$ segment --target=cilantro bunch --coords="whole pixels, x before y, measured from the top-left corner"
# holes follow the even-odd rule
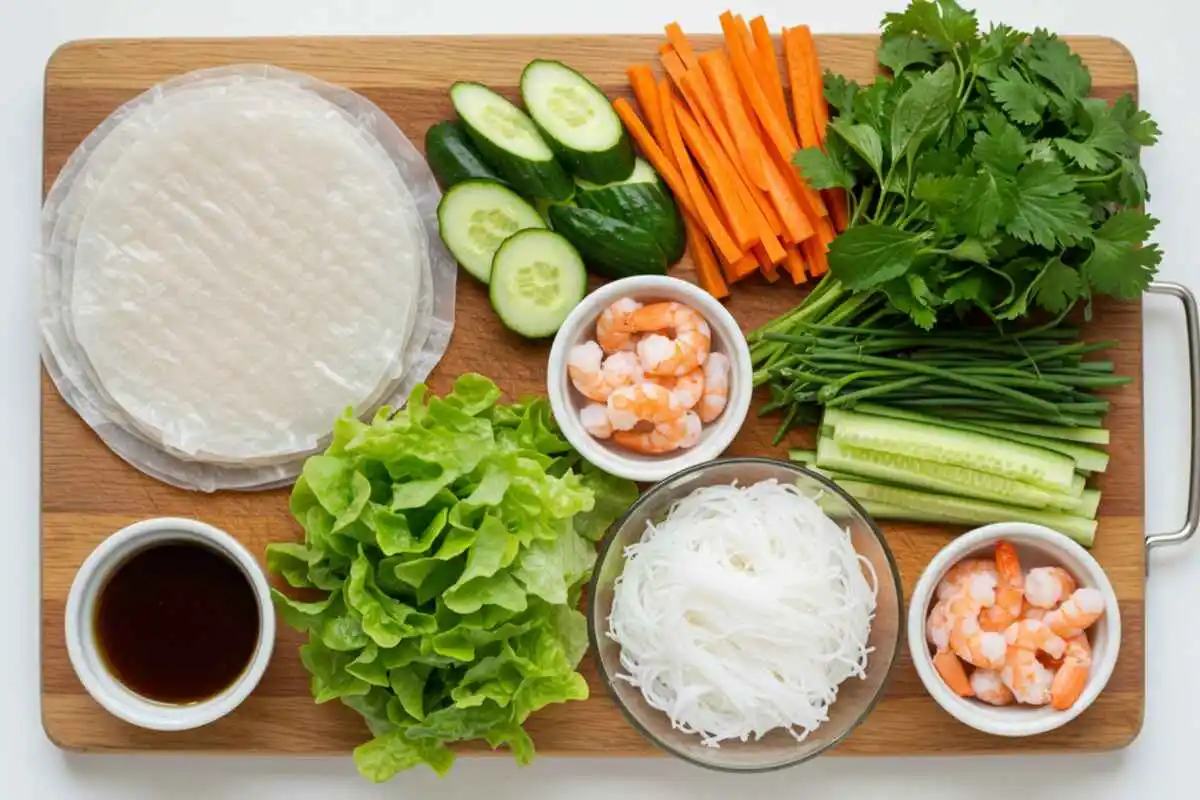
[[[982,33],[975,15],[951,0],[913,0],[904,12],[886,15],[877,59],[888,72],[865,86],[828,73],[824,93],[836,113],[828,128],[825,148],[798,151],[794,161],[815,188],[845,188],[850,199],[851,227],[830,245],[830,271],[847,290],[886,296],[886,303],[929,330],[946,310],[961,315],[979,309],[996,321],[1018,319],[1038,308],[1057,315],[1098,293],[1124,299],[1136,299],[1152,279],[1163,254],[1146,240],[1158,222],[1138,209],[1148,198],[1146,178],[1138,159],[1140,148],[1155,143],[1160,130],[1129,94],[1112,103],[1091,96],[1091,76],[1079,57],[1055,35],[1039,29],[1031,35],[1000,24]]]

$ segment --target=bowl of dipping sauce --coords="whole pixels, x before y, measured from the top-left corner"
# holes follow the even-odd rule
[[[275,619],[267,580],[250,552],[225,531],[192,519],[157,518],[139,522],[113,533],[87,557],[71,585],[66,608],[66,641],[71,664],[88,693],[111,714],[141,728],[169,731],[192,729],[213,722],[236,708],[258,684],[272,653],[275,631]]]

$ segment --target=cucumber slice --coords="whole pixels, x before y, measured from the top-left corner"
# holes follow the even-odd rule
[[[1076,461],[1076,469],[1091,472],[1106,472],[1110,456],[1102,450],[1073,441],[1030,434],[1027,429],[1032,428],[1087,431],[1103,434],[1103,440],[1107,441],[1108,431],[1096,429],[1065,429],[1041,426],[999,423],[995,424],[940,418],[921,413],[874,404],[863,403],[855,406],[855,412],[866,414],[938,425],[949,428],[976,432],[1051,450],[1069,456]],[[829,419],[828,415],[840,413],[837,409],[827,409],[825,420]],[[1102,437],[1093,436],[1097,441]]]
[[[503,242],[518,231],[533,228],[545,228],[546,224],[536,210],[509,188],[491,181],[469,180],[457,184],[445,193],[438,207],[439,232],[443,241],[459,263],[473,276],[485,284],[489,283],[494,255]]]
[[[576,199],[578,205],[647,231],[652,235],[666,258],[668,265],[681,259],[686,246],[686,238],[683,222],[675,203],[664,188],[656,182],[638,182],[611,185],[594,189],[579,188]]]
[[[1017,521],[1043,525],[1063,533],[1087,548],[1092,546],[1097,526],[1096,521],[1081,516],[1033,510],[1022,507],[901,488],[861,481],[839,480],[838,485],[861,503],[868,502],[903,508],[924,515],[935,515],[949,522],[960,524],[986,524],[997,522]]]
[[[527,196],[561,200],[569,198],[573,191],[572,182],[530,118],[508,100],[482,84],[458,81],[450,89],[451,101],[468,134],[486,161],[496,169],[513,188]]]
[[[1003,424],[1005,429],[1025,434],[1046,438],[1101,445],[1110,445],[1110,432],[1106,429],[1100,428],[1056,426],[1014,422],[1014,423],[998,423],[979,422],[980,426],[997,429]]]
[[[605,215],[595,210],[567,205],[554,205],[549,208],[549,218],[552,228],[564,236],[577,248],[593,271],[613,279],[649,274],[665,275],[668,265],[666,256],[653,232]]]
[[[529,229],[518,232],[506,240],[497,251],[493,260],[490,293],[491,304],[506,327],[527,338],[539,338],[553,336],[571,311],[585,297],[587,276],[584,264],[577,250],[562,235],[546,230]]]
[[[453,120],[447,120],[431,126],[425,135],[425,156],[435,177],[445,191],[464,180],[479,179],[503,182],[501,177],[486,163],[460,122]]]
[[[939,463],[910,456],[839,445],[834,439],[822,437],[818,442],[817,465],[822,468],[856,475],[888,483],[966,497],[972,497],[1040,510],[1051,509],[1077,513],[1083,506],[1078,496],[1048,492],[1019,481],[960,466]]]
[[[627,179],[634,168],[633,148],[624,128],[606,95],[589,80],[574,70],[557,61],[535,60],[527,65],[520,79],[521,95],[532,118],[563,162],[575,176],[597,183],[607,183]]]
[[[840,445],[904,455],[973,469],[1009,478],[1062,494],[1068,493],[1073,485],[1075,462],[1069,457],[1046,449],[975,432],[952,429],[937,425],[864,415],[851,412],[841,412],[834,430],[834,439]]]

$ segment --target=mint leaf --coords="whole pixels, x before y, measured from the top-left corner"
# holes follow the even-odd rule
[[[953,63],[947,62],[935,71],[922,76],[900,97],[892,114],[890,130],[891,154],[893,161],[899,161],[901,156],[912,156],[925,140],[938,131],[951,115],[956,92],[957,70]]]
[[[1125,210],[1116,213],[1095,231],[1093,242],[1093,252],[1084,263],[1081,269],[1089,285],[1095,290],[1122,299],[1135,299],[1146,289],[1156,273],[1163,255],[1156,244],[1144,245],[1146,239],[1159,222],[1141,211]]]
[[[793,155],[793,163],[811,186],[816,189],[842,188],[853,189],[855,185],[855,177],[845,165],[817,147],[800,149]]]
[[[870,126],[862,124],[853,125],[843,118],[838,118],[829,125],[829,130],[835,133],[871,167],[871,168],[882,181],[883,163],[882,145],[878,132]]]
[[[861,225],[852,227],[833,241],[828,255],[831,272],[849,288],[856,291],[870,288],[903,275],[910,269],[923,243],[924,236],[906,232],[894,227],[882,225]]]
[[[1090,230],[1088,209],[1083,196],[1074,191],[1076,184],[1058,165],[1045,162],[1034,162],[1023,166],[1016,176],[1016,205],[1012,220],[1005,225],[1006,231],[1017,239],[1049,249],[1071,244],[1088,236]]]
[[[933,49],[923,40],[913,35],[903,34],[884,40],[878,48],[877,57],[878,61],[895,75],[902,73],[909,67],[913,65],[934,65]]]
[[[1030,125],[1035,125],[1040,123],[1049,99],[1046,93],[1037,85],[1025,79],[1021,73],[1008,65],[998,69],[998,79],[990,82],[988,88],[992,96],[1010,118],[1019,123]]]
[[[1075,269],[1063,263],[1061,259],[1055,258],[1047,266],[1036,286],[1033,296],[1035,302],[1046,311],[1056,314],[1065,310],[1076,302],[1080,298],[1081,280],[1079,274]]]

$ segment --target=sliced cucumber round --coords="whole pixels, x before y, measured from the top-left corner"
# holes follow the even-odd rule
[[[446,192],[438,206],[439,231],[443,241],[454,257],[470,274],[484,283],[489,283],[494,255],[503,242],[518,231],[533,228],[545,228],[546,224],[541,215],[521,197],[504,185],[485,180],[467,180],[455,185]]]
[[[506,327],[527,338],[542,338],[554,335],[575,306],[582,300],[586,292],[587,276],[583,260],[573,245],[559,234],[546,230],[529,229],[518,232],[507,239],[496,252],[492,265],[490,296],[492,306]]]
[[[557,61],[535,60],[527,64],[520,81],[522,98],[532,118],[568,169],[576,176],[597,183],[608,183],[627,179],[634,168],[633,148],[624,128],[606,95],[589,80],[574,70]]]
[[[635,160],[633,169],[629,176],[624,179],[605,184],[594,183],[583,178],[575,177],[575,183],[580,191],[591,191],[618,186],[641,184],[650,184],[661,185],[661,180],[658,174],[650,164],[639,156]]]
[[[453,106],[466,128],[468,134],[488,164],[492,166],[516,189],[524,195],[561,200],[571,196],[573,189],[571,180],[534,124],[527,115],[505,98],[482,84],[459,81],[451,87],[450,95]]]

